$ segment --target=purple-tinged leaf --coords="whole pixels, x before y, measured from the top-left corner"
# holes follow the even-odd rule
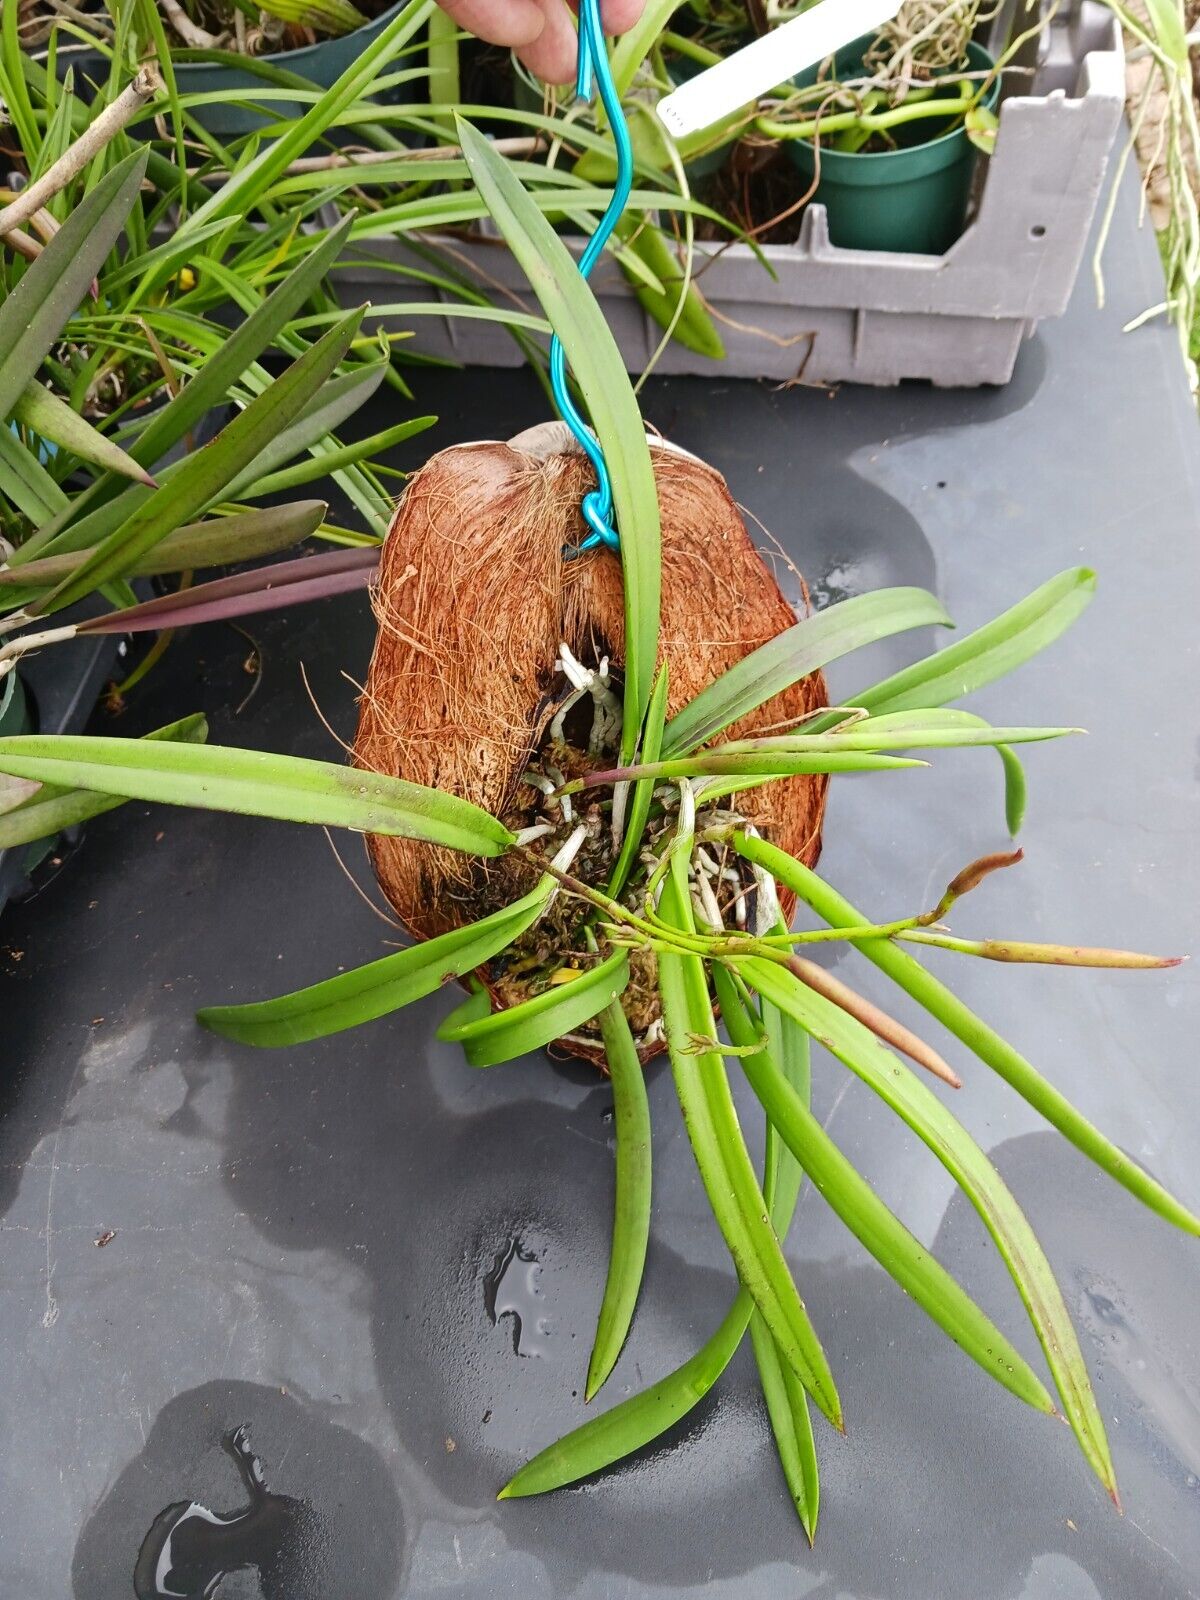
[[[78,633],[131,633],[231,619],[321,599],[369,586],[377,570],[379,553],[375,546],[299,558],[219,579],[85,622],[79,626]]]

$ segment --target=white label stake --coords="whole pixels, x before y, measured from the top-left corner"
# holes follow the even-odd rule
[[[863,34],[877,28],[897,14],[902,0],[823,0],[816,7],[756,39],[736,53],[687,81],[657,103],[657,116],[677,140],[717,123]]]

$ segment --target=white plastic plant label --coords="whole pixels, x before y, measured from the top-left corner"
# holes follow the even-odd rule
[[[901,0],[823,0],[819,5],[777,28],[676,88],[657,104],[657,113],[664,126],[677,139],[711,126],[863,34],[891,19],[900,8]]]

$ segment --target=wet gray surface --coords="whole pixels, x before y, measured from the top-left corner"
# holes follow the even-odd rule
[[[27,1600],[129,1600],[138,1553],[164,1510],[188,1515],[189,1575],[227,1600],[390,1600],[394,1596],[820,1596],[822,1600],[1169,1600],[1200,1592],[1200,1369],[1195,1242],[1169,1230],[1082,1162],[983,1067],[951,1048],[967,1082],[954,1104],[1027,1204],[1077,1316],[1111,1434],[1126,1516],[1090,1480],[1065,1428],[1023,1410],[950,1347],[807,1192],[788,1252],[839,1376],[850,1437],[820,1436],[824,1497],[816,1552],[806,1549],[786,1497],[746,1351],[706,1403],[661,1446],[582,1490],[500,1507],[493,1493],[522,1459],[575,1422],[605,1261],[612,1165],[609,1092],[591,1071],[534,1060],[478,1074],[432,1036],[445,999],[302,1050],[258,1054],[202,1034],[191,1021],[197,1003],[264,997],[384,952],[391,934],[352,894],[319,831],[134,806],[95,821],[68,872],[0,923],[0,1351],[0,1593]],[[1123,341],[1119,326],[1161,293],[1152,241],[1133,237],[1128,211],[1110,262],[1110,309],[1098,314],[1085,283],[1069,316],[1036,337],[1004,393],[820,392],[674,381],[649,388],[647,413],[667,434],[711,459],[803,567],[822,600],[897,581],[932,585],[964,627],[980,622],[1062,567],[1084,560],[1100,570],[1100,596],[1067,642],[976,704],[993,718],[1086,724],[1091,738],[1031,751],[1027,864],[991,882],[955,919],[960,930],[1183,950],[1197,947],[1200,715],[1195,692],[1200,585],[1196,427],[1169,332],[1151,328]],[[961,992],[1192,1207],[1200,1205],[1196,975],[1066,973],[973,964],[956,968]],[[334,727],[348,733],[372,629],[358,597],[257,626],[266,680],[244,712],[246,640],[223,629],[179,641],[120,732],[203,706],[219,739],[331,758],[335,751],[303,692],[300,658]],[[931,772],[837,781],[822,869],[870,914],[904,915],[975,855],[1004,843],[998,767],[986,753],[946,753]],[[652,1072],[657,1189],[646,1293],[608,1397],[639,1387],[693,1351],[720,1318],[734,1287],[661,1066]],[[816,1102],[843,1148],[1023,1347],[1032,1347],[1010,1285],[978,1223],[929,1154],[826,1058],[817,1063]],[[531,381],[418,374],[419,407],[442,412],[436,443],[512,432],[543,414]],[[907,638],[834,674],[841,697],[928,643]],[[229,1439],[243,1425],[262,1468],[253,1493]]]

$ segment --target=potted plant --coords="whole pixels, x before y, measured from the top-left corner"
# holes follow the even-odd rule
[[[617,1362],[642,1282],[651,1195],[649,1115],[641,1062],[664,1047],[702,1182],[739,1274],[740,1290],[718,1332],[688,1363],[549,1446],[502,1489],[502,1498],[540,1493],[590,1476],[660,1435],[707,1393],[749,1331],[788,1489],[810,1539],[818,1519],[818,1444],[809,1406],[840,1428],[837,1381],[781,1253],[802,1172],[888,1272],[983,1370],[1036,1411],[1065,1416],[1092,1471],[1118,1499],[1104,1425],[1066,1304],[1024,1215],[982,1149],[894,1050],[951,1086],[955,1072],[916,1034],[802,954],[808,944],[839,940],[873,962],[1105,1171],[1175,1226],[1200,1233],[1196,1220],[919,963],[924,948],[1001,961],[1153,968],[1173,961],[1123,952],[958,938],[943,925],[955,902],[1017,857],[989,856],[958,873],[936,906],[876,925],[814,872],[826,775],[895,768],[900,750],[997,745],[1005,755],[1011,826],[1019,825],[1023,791],[1011,746],[1072,730],[994,727],[946,703],[1010,670],[1058,637],[1090,597],[1092,574],[1068,571],[977,632],[833,708],[824,706],[821,666],[865,640],[945,619],[933,597],[911,590],[863,596],[791,622],[716,474],[676,452],[651,448],[615,346],[563,243],[487,140],[465,125],[459,135],[481,193],[561,334],[610,469],[621,553],[573,554],[587,469],[550,435],[442,453],[410,486],[384,559],[376,601],[380,625],[353,768],[254,751],[116,739],[0,738],[0,772],[76,795],[189,804],[365,832],[384,888],[421,937],[417,944],[284,998],[202,1011],[205,1025],[247,1045],[293,1046],[387,1014],[459,978],[470,991],[440,1030],[483,1069],[557,1041],[605,1063],[612,1080],[618,1148],[612,1260],[585,1388],[594,1396]],[[1007,1265],[1040,1343],[1059,1400],[995,1324],[904,1228],[807,1108],[809,1040],[818,1040],[924,1140],[976,1207]],[[764,1175],[755,1173],[732,1104],[728,1073],[743,1073],[768,1119]],[[484,617],[494,645],[464,654],[462,634]],[[816,921],[792,933],[781,911],[795,899]],[[411,672],[419,645],[428,684]],[[689,517],[711,530],[707,551]]]
[[[51,48],[63,71],[73,66],[79,76],[99,78],[106,73],[110,50],[122,47],[138,60],[147,50],[170,59],[166,69],[178,94],[189,97],[188,110],[202,128],[223,141],[285,120],[299,120],[318,91],[327,89],[409,6],[409,0],[281,0],[262,6],[229,0],[158,0],[127,34],[119,16],[112,18],[99,6],[70,13],[69,22],[53,0],[46,0],[21,17],[23,47],[45,53]],[[390,104],[409,98],[420,68],[397,71],[381,92]],[[61,47],[62,34],[80,41],[81,48]]]
[[[1019,7],[978,30],[1013,81],[994,126],[986,104],[972,106],[970,137],[996,150],[981,167],[987,179],[966,228],[943,255],[879,250],[844,252],[831,236],[824,203],[804,203],[810,185],[790,157],[815,132],[802,89],[786,85],[721,123],[671,145],[651,108],[672,85],[671,64],[686,49],[707,59],[740,29],[738,6],[720,8],[730,32],[719,36],[679,0],[649,0],[642,21],[615,46],[614,63],[638,157],[637,179],[625,224],[610,248],[621,270],[602,271],[595,285],[631,372],[708,373],[793,380],[890,384],[911,376],[943,384],[1003,383],[1037,319],[1061,314],[1072,290],[1103,187],[1106,163],[1124,108],[1120,31],[1109,11],[1078,4],[1039,16]],[[356,211],[356,237],[370,242],[370,258],[352,277],[356,293],[408,265],[469,284],[502,308],[522,292],[521,275],[474,217],[443,215],[423,226],[365,177],[357,193],[346,187],[342,203]],[[582,251],[612,172],[612,145],[601,119],[582,108],[517,110],[500,94],[495,105],[467,107],[473,118],[541,140],[526,158],[530,188],[577,227],[571,248]],[[482,326],[453,328],[429,321],[417,325],[423,353],[473,363],[511,364],[523,359]],[[909,83],[898,69],[888,91],[905,101],[867,112],[870,119],[902,112],[914,128],[936,124],[944,107],[922,108],[932,82]],[[946,0],[926,10],[959,28],[965,7]],[[963,81],[974,95],[992,73],[968,65]],[[767,26],[787,21],[794,7],[765,6]],[[719,168],[697,176],[694,163],[710,157]],[[430,107],[440,135],[449,107]],[[822,116],[821,155],[829,150],[828,116]],[[868,123],[858,134],[898,136]]]
[[[0,211],[0,239],[11,246],[28,220],[41,218],[45,243],[31,239],[5,263],[0,325],[0,672],[6,714],[13,718],[28,697],[12,668],[35,653],[42,729],[63,731],[86,718],[121,635],[148,632],[160,638],[121,686],[127,691],[159,657],[173,626],[313,598],[368,581],[390,510],[389,494],[370,464],[371,455],[432,424],[432,417],[404,422],[346,446],[333,433],[390,375],[388,352],[348,360],[361,313],[317,315],[315,344],[297,325],[345,243],[346,225],[314,240],[264,293],[249,293],[244,317],[232,330],[197,312],[219,308],[222,275],[214,258],[197,254],[196,282],[177,295],[170,291],[191,252],[188,243],[148,244],[143,188],[153,153],[122,140],[119,116],[129,91],[95,117],[55,162],[26,157],[42,174]],[[82,819],[88,809],[32,804],[10,787],[0,807],[0,846],[6,894],[19,874],[9,851]],[[289,490],[332,472],[379,533],[329,527],[323,501],[304,500],[257,509],[246,502]],[[258,561],[320,534],[351,548],[196,585],[192,574],[231,563]],[[107,397],[104,374],[126,374],[151,360],[159,367],[158,405],[136,407],[147,385]],[[80,637],[95,644],[71,657],[46,666],[45,650]],[[297,359],[277,378],[260,363],[274,345]],[[189,456],[185,446],[204,437],[213,416],[232,413],[205,449]],[[163,737],[193,736],[192,723],[164,730]],[[128,152],[103,172],[113,142]],[[172,587],[146,601],[147,580]],[[222,229],[229,245],[241,229]],[[133,410],[134,426],[117,427]]]
[[[964,6],[933,33],[922,27],[929,10],[909,4],[881,31],[854,41],[830,59],[799,75],[795,93],[755,124],[760,132],[782,138],[814,201],[825,205],[830,240],[840,247],[941,255],[959,237],[966,217],[977,147],[990,152],[994,145],[1001,77],[995,60],[974,37],[979,5]]]

